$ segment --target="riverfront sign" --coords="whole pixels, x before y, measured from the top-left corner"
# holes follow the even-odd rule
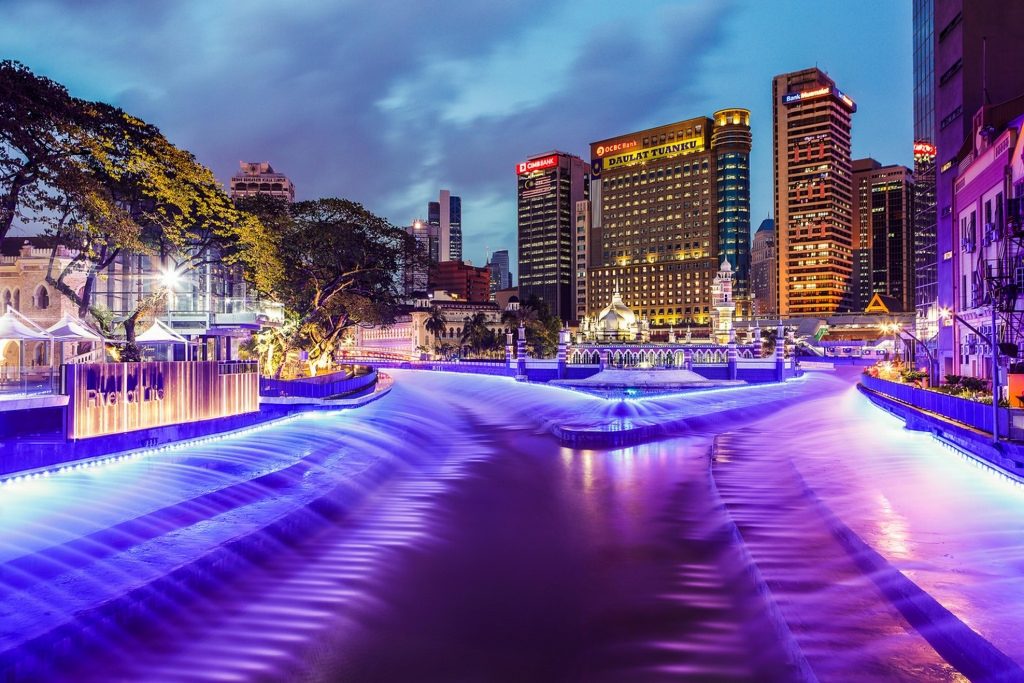
[[[225,363],[213,361],[181,362],[103,363],[65,366],[65,387],[69,396],[68,413],[68,433],[71,438],[83,438],[230,416],[258,410],[258,374],[256,363]]]

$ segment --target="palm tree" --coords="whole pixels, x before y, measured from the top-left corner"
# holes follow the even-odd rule
[[[487,314],[482,312],[477,312],[471,317],[466,319],[460,342],[465,346],[468,345],[475,353],[488,348],[493,344],[494,336],[487,324],[488,320]]]
[[[442,310],[436,304],[431,307],[430,312],[425,322],[425,327],[426,331],[435,337],[435,350],[439,349],[439,341],[441,336],[445,332],[447,325],[447,321]]]

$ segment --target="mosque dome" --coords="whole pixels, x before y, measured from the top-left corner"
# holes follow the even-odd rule
[[[623,302],[620,294],[616,291],[613,295],[612,302],[600,312],[597,320],[598,328],[606,332],[627,332],[632,330],[636,323],[636,316],[629,306]]]

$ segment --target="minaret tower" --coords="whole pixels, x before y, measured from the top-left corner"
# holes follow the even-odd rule
[[[711,338],[721,345],[728,342],[733,325],[736,306],[732,293],[733,279],[732,265],[724,259],[712,286]]]

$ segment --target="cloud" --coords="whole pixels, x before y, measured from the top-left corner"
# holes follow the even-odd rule
[[[654,6],[638,20],[634,9],[616,4],[567,7],[539,1],[412,3],[395,0],[342,3],[218,2],[136,3],[47,0],[10,5],[0,36],[14,58],[65,84],[77,95],[112,102],[160,126],[172,141],[191,150],[226,181],[241,160],[268,160],[295,181],[300,198],[337,195],[351,198],[400,224],[422,213],[439,188],[448,187],[464,198],[464,226],[469,253],[480,262],[484,246],[515,249],[514,163],[529,154],[557,148],[586,156],[589,141],[698,114],[695,87],[702,55],[714,46],[729,8],[712,0]]]

